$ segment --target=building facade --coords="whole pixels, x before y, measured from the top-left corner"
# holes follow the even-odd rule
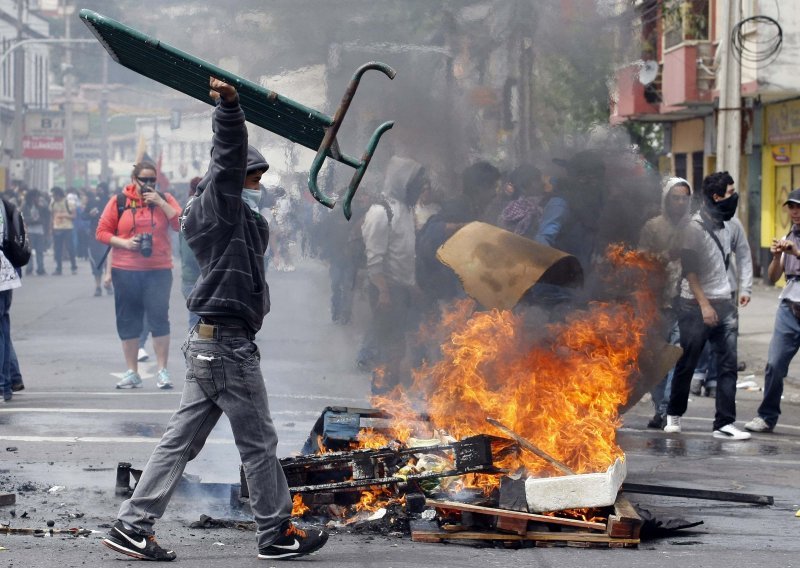
[[[661,165],[662,173],[686,177],[697,187],[704,176],[718,169],[717,150],[726,113],[735,113],[741,125],[740,164],[737,186],[742,196],[739,215],[747,229],[756,267],[766,269],[770,239],[788,232],[788,218],[782,207],[785,195],[792,189],[800,186],[800,74],[795,73],[792,55],[800,42],[800,3],[768,0],[634,0],[635,31],[642,39],[617,71],[612,102],[612,122],[655,122],[664,125],[664,153]],[[727,107],[720,104],[721,90],[725,88],[725,57],[732,57],[739,73],[737,102]]]

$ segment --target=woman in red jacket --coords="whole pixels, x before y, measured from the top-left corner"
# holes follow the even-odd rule
[[[170,333],[168,314],[172,277],[172,257],[169,229],[178,231],[180,206],[172,195],[155,192],[156,166],[148,162],[142,162],[134,166],[130,184],[123,189],[124,200],[115,196],[108,202],[99,220],[96,233],[97,240],[113,247],[111,258],[111,271],[115,298],[116,324],[128,369],[116,388],[141,388],[142,381],[138,373],[138,338],[141,332],[145,315],[153,337],[153,344],[159,369],[157,386],[161,389],[173,388],[167,368]]]

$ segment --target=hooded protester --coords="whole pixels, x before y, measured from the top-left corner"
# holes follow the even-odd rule
[[[405,335],[409,324],[409,308],[412,292],[416,285],[415,270],[415,225],[413,208],[422,192],[427,188],[429,183],[426,171],[419,163],[407,158],[392,157],[387,168],[385,184],[380,202],[372,205],[366,214],[362,224],[372,321],[358,358],[359,367],[373,368],[377,365],[385,365],[383,380],[373,377],[373,394],[393,389],[400,381],[400,365],[405,355],[406,345]]]
[[[183,347],[187,369],[180,405],[143,471],[131,498],[122,503],[117,520],[102,543],[116,551],[142,560],[173,561],[177,554],[158,545],[154,536],[154,523],[162,516],[189,460],[197,456],[223,412],[228,417],[246,478],[255,525],[259,560],[288,559],[313,553],[327,543],[327,532],[313,529],[301,530],[291,522],[292,500],[286,478],[276,454],[278,438],[270,411],[255,338],[270,307],[263,257],[270,237],[267,222],[257,209],[261,198],[260,179],[269,167],[262,155],[248,143],[248,132],[236,87],[211,77],[210,86],[212,97],[219,103],[213,114],[214,133],[210,169],[198,188],[199,195],[186,206],[180,227],[200,266],[200,277],[190,294],[186,306],[202,319],[191,331]]]
[[[703,179],[701,209],[683,225],[681,251],[682,277],[678,307],[678,321],[682,354],[675,367],[667,413],[667,423],[663,430],[668,433],[681,433],[680,417],[686,412],[692,375],[707,340],[717,356],[718,376],[716,395],[716,410],[713,426],[713,436],[720,439],[745,440],[750,438],[750,434],[739,430],[734,424],[736,417],[737,342],[738,316],[732,296],[733,291],[727,274],[732,251],[731,220],[737,208],[738,197],[732,177],[726,172],[717,172]],[[741,296],[740,305],[747,305],[749,297]]]
[[[679,341],[679,332],[674,304],[678,291],[678,287],[681,275],[680,248],[682,240],[682,229],[689,214],[692,192],[688,181],[679,177],[672,177],[667,180],[663,187],[662,198],[662,213],[645,224],[641,232],[638,249],[656,255],[664,264],[667,278],[665,282],[662,305],[662,315],[665,332],[665,338],[670,344],[677,345]],[[662,429],[665,424],[673,371],[671,370],[665,377],[651,392],[655,413],[647,427]]]

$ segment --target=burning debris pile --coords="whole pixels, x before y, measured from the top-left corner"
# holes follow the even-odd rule
[[[471,299],[455,304],[432,333],[441,345],[441,360],[416,370],[410,387],[399,386],[387,395],[372,398],[380,413],[363,416],[383,421],[380,427],[359,424],[361,414],[328,412],[327,424],[305,446],[315,454],[282,461],[295,497],[295,512],[360,520],[379,510],[402,509],[406,520],[427,507],[426,517],[452,529],[455,517],[460,531],[489,526],[478,517],[491,517],[491,527],[508,535],[509,530],[524,540],[531,522],[586,531],[599,531],[636,541],[639,523],[632,509],[617,497],[625,472],[625,456],[615,442],[620,411],[641,373],[639,359],[651,347],[648,332],[657,320],[658,264],[647,256],[612,246],[607,254],[609,281],[607,300],[597,301],[537,334],[526,328],[523,315],[507,310],[478,311]],[[349,420],[350,430],[344,446],[329,447]],[[442,540],[438,531],[417,534],[421,540]],[[628,518],[622,531],[613,519]]]

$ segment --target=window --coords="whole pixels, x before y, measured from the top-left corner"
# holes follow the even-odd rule
[[[664,45],[665,49],[677,46],[685,41],[696,40],[709,40],[709,0],[666,0],[662,7],[662,15],[664,26]]]
[[[676,153],[674,157],[674,161],[675,175],[678,177],[687,178],[687,154],[683,153]]]
[[[704,159],[704,152],[694,152],[692,155],[692,177],[691,181],[693,190],[698,192],[702,186]]]

